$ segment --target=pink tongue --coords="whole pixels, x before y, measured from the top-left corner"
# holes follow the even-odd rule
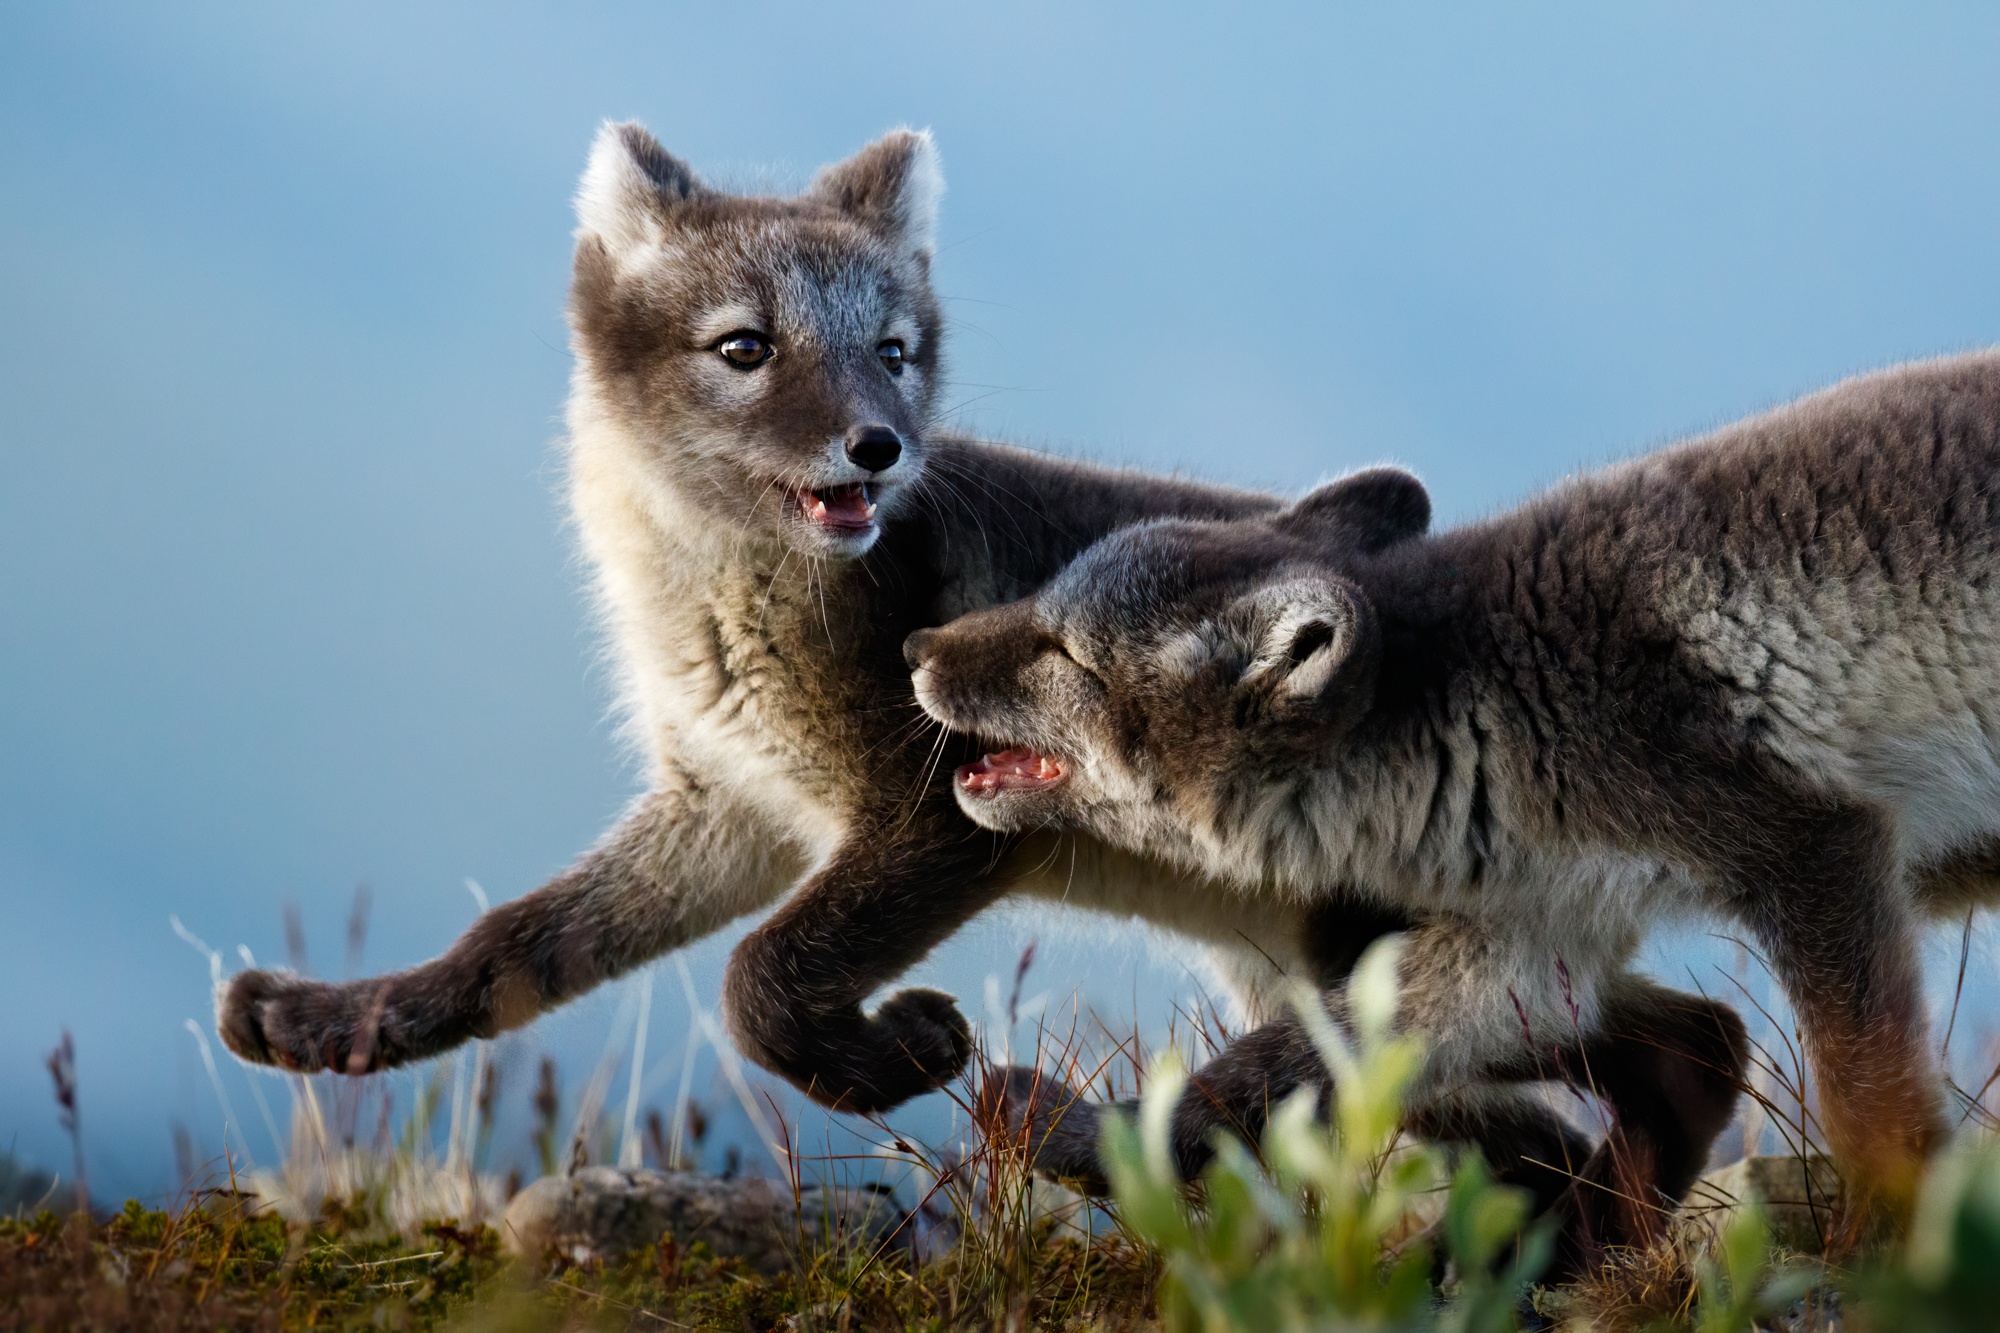
[[[872,521],[872,508],[860,486],[845,486],[812,493],[813,498],[818,501],[827,522],[844,526],[864,526]]]

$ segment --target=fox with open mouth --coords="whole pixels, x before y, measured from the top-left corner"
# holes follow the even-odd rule
[[[1229,523],[1155,521],[1107,537],[1033,597],[913,634],[906,647],[918,699],[934,718],[998,747],[956,770],[957,799],[972,819],[996,831],[1074,830],[1210,876],[1210,890],[1239,905],[1325,903],[1353,917],[1381,911],[1403,931],[1398,1022],[1433,1039],[1429,1068],[1412,1095],[1409,1127],[1424,1138],[1483,1140],[1456,1127],[1470,1095],[1488,1118],[1510,1114],[1490,1089],[1552,1078],[1588,1083],[1614,1113],[1602,1142],[1530,1148],[1536,1129],[1515,1130],[1524,1156],[1559,1166],[1560,1190],[1515,1169],[1541,1206],[1564,1208],[1554,1277],[1575,1277],[1607,1246],[1639,1244],[1657,1235],[1735,1111],[1749,1052],[1743,1024],[1725,1004],[1665,988],[1630,970],[1631,931],[1596,952],[1560,933],[1500,930],[1466,904],[1371,893],[1356,887],[1356,863],[1277,855],[1265,832],[1311,784],[1318,747],[1340,738],[1359,715],[1351,681],[1371,681],[1380,661],[1372,626],[1310,589],[1324,561],[1379,559],[1428,530],[1430,501],[1412,476],[1374,468],[1324,488],[1290,510]],[[1191,1176],[1208,1160],[1217,1131],[1255,1134],[1269,1106],[1296,1088],[1329,1080],[1304,1023],[1287,1014],[1237,1039],[1199,1070],[1173,1112],[1171,1138],[1181,1173]],[[1014,1068],[994,1082],[987,1112],[1027,1141],[1035,1168],[1059,1179],[1102,1187],[1098,1140],[1103,1110],[1039,1069]],[[1589,976],[1581,1022],[1570,1022],[1564,949]],[[1390,775],[1377,797],[1388,802],[1417,782]],[[1345,993],[1327,986],[1321,1000],[1342,1018]],[[1218,841],[1216,822],[1242,841]]]
[[[487,911],[443,956],[400,973],[339,984],[257,969],[233,977],[218,998],[219,1031],[239,1056],[302,1070],[372,1071],[513,1028],[605,981],[795,893],[737,948],[724,994],[724,1015],[742,1051],[831,1106],[879,1111],[955,1078],[970,1057],[970,1031],[948,995],[906,989],[864,1012],[863,1002],[1004,892],[1019,889],[1126,916],[1150,902],[1161,869],[1099,848],[1064,857],[983,834],[954,807],[949,773],[968,753],[925,721],[912,702],[901,646],[909,631],[1028,593],[1104,532],[1151,516],[1246,516],[1277,504],[1256,492],[1094,466],[968,438],[943,426],[945,321],[930,277],[942,176],[929,135],[899,130],[823,171],[797,196],[745,196],[714,187],[635,124],[601,131],[580,186],[569,318],[576,361],[568,410],[568,485],[576,531],[591,562],[632,745],[647,757],[647,790],[599,844],[546,886]],[[1207,913],[1194,893],[1177,928],[1207,942],[1250,1009],[1283,967],[1300,967],[1296,913]]]
[[[1347,885],[1388,909],[1477,922],[1486,943],[1485,977],[1463,979],[1453,1012],[1430,1016],[1435,1077],[1466,1077],[1517,1058],[1528,1034],[1595,1026],[1648,926],[1704,913],[1741,923],[1762,946],[1802,1021],[1829,1144],[1865,1198],[1900,1213],[1943,1123],[1935,1052],[1929,1044],[1915,941],[1924,919],[1995,901],[2000,850],[2000,354],[1986,352],[1868,375],[1739,425],[1572,481],[1506,514],[1431,536],[1427,496],[1409,474],[1377,469],[1324,487],[1285,512],[1225,523],[1160,520],[1110,535],[1032,598],[920,634],[910,646],[918,695],[932,716],[997,748],[959,771],[956,792],[970,817],[996,831],[1065,827],[1255,892],[1273,884],[1299,898]]]

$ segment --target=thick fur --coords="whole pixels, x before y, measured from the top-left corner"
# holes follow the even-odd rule
[[[1803,1022],[1830,1144],[1860,1183],[1891,1204],[1904,1203],[1941,1123],[1914,939],[1925,915],[1991,900],[2000,826],[2000,356],[1988,352],[1866,376],[1707,437],[1571,482],[1508,514],[1435,536],[1424,535],[1416,480],[1382,469],[1332,486],[1285,514],[1227,524],[1159,522],[1108,538],[1028,603],[980,612],[919,640],[918,697],[947,725],[1059,758],[1066,776],[1055,784],[959,794],[969,814],[992,829],[1067,827],[1235,884],[1247,900],[1295,900],[1344,883],[1399,911],[1450,913],[1483,926],[1485,982],[1462,987],[1462,1010],[1436,1023],[1432,1077],[1449,1086],[1508,1062],[1532,1033],[1602,1030],[1612,987],[1648,924],[1695,911],[1735,919],[1760,939]],[[1352,496],[1409,493],[1404,532],[1344,520]]]
[[[648,759],[648,791],[594,850],[544,887],[486,913],[440,958],[402,973],[341,985],[259,970],[234,977],[219,998],[219,1030],[239,1055],[296,1069],[358,1072],[426,1057],[471,1037],[489,1037],[799,889],[736,953],[725,992],[725,1015],[744,1052],[834,1106],[882,1109],[956,1075],[968,1056],[967,1027],[945,995],[906,990],[865,1015],[861,1002],[1009,888],[1122,915],[1139,914],[1213,944],[1252,1012],[1280,971],[1304,967],[1302,908],[1232,911],[1185,875],[1091,844],[990,836],[955,809],[948,779],[963,743],[938,734],[915,706],[900,648],[910,631],[1028,594],[1103,533],[1161,514],[1220,519],[1273,510],[1275,500],[1247,492],[1101,468],[962,438],[939,429],[943,322],[928,278],[940,177],[929,137],[900,131],[826,170],[797,198],[746,198],[714,190],[635,125],[601,133],[580,190],[571,321],[576,364],[568,415],[570,500],[609,632],[631,735]],[[876,512],[867,526],[837,530],[812,520],[809,497],[861,482]],[[744,330],[763,337],[772,354],[757,366],[731,365],[718,348]],[[894,437],[895,461],[872,471],[856,463],[855,439]]]

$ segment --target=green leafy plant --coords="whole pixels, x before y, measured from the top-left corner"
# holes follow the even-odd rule
[[[1852,1290],[1867,1328],[1942,1333],[1991,1329],[2000,1323],[2000,1143],[1987,1134],[1969,1133],[1931,1165],[1924,1180],[1907,1247],[1899,1263],[1856,1279]]]
[[[1711,1249],[1699,1257],[1695,1265],[1697,1281],[1696,1333],[1742,1333],[1796,1303],[1814,1283],[1812,1273],[1777,1266],[1770,1229],[1760,1201],[1752,1196],[1736,1209]]]
[[[1313,1090],[1300,1090],[1276,1109],[1263,1140],[1261,1162],[1236,1140],[1222,1137],[1195,1200],[1176,1177],[1168,1127],[1187,1074],[1171,1054],[1152,1069],[1136,1127],[1114,1116],[1106,1126],[1105,1151],[1124,1226],[1163,1254],[1160,1315],[1168,1330],[1440,1330],[1473,1333],[1513,1329],[1520,1293],[1547,1260],[1549,1237],[1538,1228],[1522,1234],[1528,1204],[1521,1192],[1498,1186],[1474,1156],[1451,1172],[1438,1148],[1398,1145],[1404,1100],[1425,1055],[1421,1038],[1394,1034],[1396,940],[1372,946],[1349,983],[1353,1042],[1328,1019],[1311,991],[1296,997],[1300,1012],[1335,1081],[1332,1122],[1317,1118]],[[1431,1286],[1442,1259],[1456,1271],[1456,1291],[1441,1309]],[[1418,1225],[1422,1202],[1440,1188],[1446,1191],[1443,1216],[1433,1228]]]

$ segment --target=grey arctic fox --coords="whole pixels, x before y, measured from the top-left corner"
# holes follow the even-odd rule
[[[1019,851],[971,826],[952,804],[953,741],[939,742],[912,702],[901,642],[910,630],[1030,592],[1104,531],[1161,513],[1224,519],[1273,508],[1269,496],[1084,464],[962,437],[938,426],[945,326],[929,279],[941,177],[928,133],[896,132],[820,173],[797,198],[747,198],[710,187],[637,125],[603,128],[579,188],[570,320],[576,365],[568,407],[568,493],[607,627],[631,739],[648,760],[647,791],[597,846],[543,888],[488,911],[443,956],[403,973],[337,985],[261,970],[237,975],[220,998],[220,1032],[241,1057],[299,1069],[378,1070],[513,1028],[615,976],[797,892],[737,950],[723,1007],[743,1052],[836,1108],[882,1110],[959,1075],[971,1049],[966,1024],[946,994],[903,990],[866,1014],[862,1002],[1008,888],[1126,912],[1157,875],[1090,852],[1056,874],[1044,848]],[[1288,914],[1265,921],[1193,909],[1179,925],[1224,951],[1248,981],[1272,959],[1296,966]]]
[[[1708,436],[1570,481],[1507,514],[1428,536],[1429,501],[1414,477],[1379,468],[1330,484],[1284,511],[1233,522],[1155,521],[1109,536],[1029,600],[972,614],[911,643],[918,697],[935,718],[998,748],[957,774],[961,807],[992,830],[1069,828],[1233,885],[1244,901],[1304,902],[1337,884],[1393,910],[1472,922],[1482,944],[1447,985],[1411,978],[1432,1041],[1432,1078],[1450,1082],[1514,1064],[1546,1036],[1621,1022],[1626,962],[1651,923],[1698,913],[1732,919],[1759,941],[1802,1021],[1828,1142],[1866,1198],[1893,1212],[1907,1204],[1919,1164],[1940,1133],[1939,1081],[1922,998],[1915,940],[1926,918],[1994,900],[2000,847],[2000,354],[1986,352],[1864,376]]]
[[[1048,847],[991,838],[957,812],[948,775],[968,753],[925,721],[913,701],[900,645],[911,630],[1027,594],[1104,532],[1152,516],[1232,518],[1270,510],[1278,502],[1256,493],[1099,467],[968,439],[940,427],[944,321],[929,278],[941,175],[927,134],[892,132],[789,198],[743,197],[712,188],[635,124],[601,132],[580,187],[570,317],[576,363],[568,412],[568,494],[607,626],[631,735],[648,760],[648,790],[594,848],[544,887],[487,912],[442,957],[401,973],[339,985],[265,970],[235,976],[219,998],[219,1030],[240,1056],[303,1070],[364,1071],[412,1060],[511,1028],[631,968],[797,892],[738,949],[724,1001],[743,1051],[830,1104],[861,1112],[889,1106],[956,1076],[969,1056],[968,1028],[946,995],[903,990],[868,1014],[861,1003],[1001,893],[1015,888],[1121,914],[1144,910],[1212,946],[1252,1012],[1281,969],[1308,970],[1300,912],[1217,910],[1213,894],[1165,888],[1186,877],[1087,845],[1054,861]]]
[[[1403,919],[1349,899],[1237,901],[1192,875],[1085,840],[988,835],[957,810],[950,773],[977,752],[925,722],[913,699],[902,644],[912,631],[1025,596],[1110,530],[1163,515],[1220,522],[1275,511],[1278,501],[1253,493],[1090,466],[965,438],[939,427],[944,325],[929,275],[940,177],[929,137],[898,131],[823,172],[796,198],[741,197],[712,188],[635,125],[602,132],[580,188],[570,319],[576,363],[568,414],[570,502],[595,578],[633,737],[648,759],[648,791],[595,848],[547,885],[487,912],[440,957],[404,972],[339,985],[265,970],[235,976],[219,999],[219,1029],[238,1055],[295,1069],[361,1072],[416,1059],[515,1027],[606,980],[792,894],[735,952],[724,989],[725,1016],[743,1052],[828,1104],[857,1112],[886,1108],[958,1075],[970,1057],[969,1031],[947,995],[902,990],[867,1012],[864,1001],[1000,895],[1012,890],[1151,921],[1208,944],[1249,1018],[1270,1017],[1285,973],[1332,981],[1368,941]],[[1547,1202],[1565,1185],[1553,1166],[1590,1152],[1544,1109],[1497,1086],[1442,1107],[1431,1128],[1478,1144]]]

